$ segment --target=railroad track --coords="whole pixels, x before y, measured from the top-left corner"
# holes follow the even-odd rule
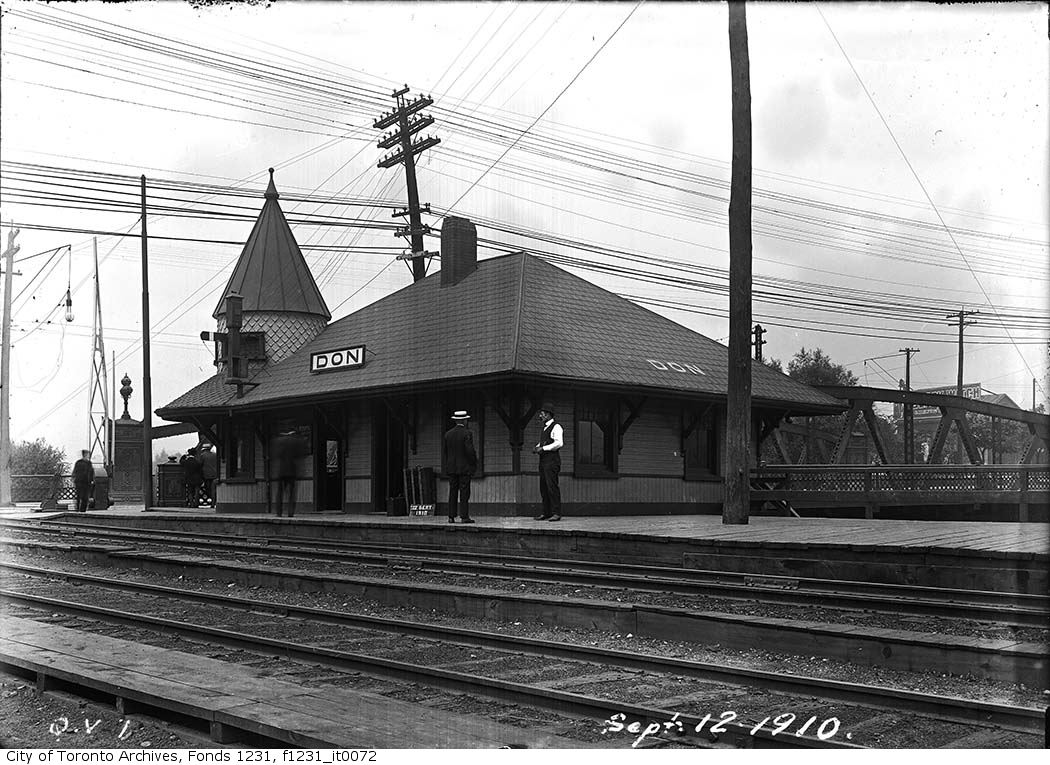
[[[19,551],[45,552],[120,568],[126,575],[139,569],[170,578],[221,578],[235,585],[301,591],[342,593],[379,603],[496,621],[514,621],[633,634],[641,637],[732,645],[740,649],[762,649],[773,645],[784,656],[815,656],[912,672],[914,668],[1038,686],[1046,682],[1047,666],[1044,630],[1030,635],[1024,643],[1013,627],[1006,642],[998,629],[978,640],[954,634],[955,623],[924,622],[919,630],[865,626],[866,614],[852,614],[840,620],[838,614],[793,614],[790,609],[770,613],[774,606],[746,605],[740,614],[728,602],[678,605],[638,602],[641,596],[624,590],[580,597],[559,586],[556,593],[529,591],[516,579],[482,588],[474,577],[452,584],[444,575],[432,583],[418,582],[412,569],[384,571],[382,576],[348,575],[343,564],[331,564],[329,572],[294,566],[294,561],[277,565],[266,556],[235,554],[240,560],[165,551],[151,552],[126,546],[104,546],[28,541],[13,546]]]
[[[378,566],[407,565],[423,571],[498,577],[575,586],[617,587],[636,591],[723,598],[809,607],[867,611],[986,622],[1009,627],[1047,628],[1050,623],[1050,596],[749,574],[679,568],[617,564],[452,551],[435,548],[274,538],[247,538],[231,535],[106,527],[67,521],[26,522],[0,520],[0,526],[45,534],[73,535],[79,538],[118,539],[125,544],[158,544],[189,548],[251,553],[264,548],[267,556]]]
[[[703,742],[753,746],[821,746],[870,745],[869,732],[895,728],[892,721],[899,718],[901,731],[919,728],[939,746],[975,736],[1008,738],[1011,746],[1040,746],[1044,720],[1040,711],[806,678],[783,677],[774,674],[504,635],[312,609],[276,602],[242,599],[21,566],[11,569],[27,576],[20,587],[0,592],[3,601],[38,614],[33,618],[54,620],[59,613],[78,620],[80,629],[102,623],[140,631],[161,632],[267,656],[276,656],[394,681],[420,683],[444,691],[463,692],[598,721],[612,734],[626,730],[632,722],[662,739],[675,732],[664,724],[672,721],[689,735],[700,725]],[[771,734],[774,727],[783,728],[780,737]],[[885,737],[876,745],[895,745]]]

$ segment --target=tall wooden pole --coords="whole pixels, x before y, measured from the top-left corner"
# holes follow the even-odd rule
[[[413,253],[422,253],[424,249],[423,230],[420,210],[418,190],[409,122],[409,115],[406,109],[401,108],[399,114],[399,122],[401,130],[401,143],[406,171],[406,183],[407,189],[411,248]],[[426,264],[423,256],[412,257],[413,282],[418,281],[424,278],[426,274]]]
[[[751,424],[751,400],[752,384],[750,351],[752,266],[751,207],[752,181],[750,86],[745,2],[730,1],[729,6],[729,38],[732,92],[732,129],[733,135],[730,203],[729,207],[730,285],[726,462],[724,524],[747,524],[750,510]]]
[[[4,286],[2,328],[0,359],[0,422],[0,507],[12,507],[11,462],[12,455],[10,437],[10,350],[11,298],[14,256],[21,248],[14,242],[20,230],[12,227],[8,233],[8,244],[3,256]]]
[[[153,490],[152,435],[151,429],[152,407],[151,384],[149,298],[147,218],[146,207],[146,176],[141,175],[141,247],[142,293],[143,371],[143,395],[144,407],[142,423],[143,453],[142,461],[143,471],[143,492],[144,508],[147,512],[152,504]]]
[[[904,443],[903,456],[905,464],[914,464],[914,405],[906,402],[903,406],[903,429]],[[906,354],[905,392],[910,392],[910,363],[912,355],[919,352],[919,349],[908,347],[898,351]]]
[[[961,398],[963,395],[964,335],[964,331],[965,327],[976,324],[977,320],[967,320],[967,317],[979,314],[979,311],[969,311],[961,310],[956,314],[948,314],[946,318],[951,319],[955,319],[949,326],[958,325],[958,366],[956,395]]]

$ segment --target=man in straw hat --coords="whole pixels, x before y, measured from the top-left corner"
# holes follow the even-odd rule
[[[559,476],[561,464],[560,450],[563,446],[563,428],[554,421],[553,404],[544,403],[537,414],[543,425],[540,440],[533,450],[539,457],[540,492],[543,504],[543,511],[535,520],[561,521],[561,499],[559,483]]]
[[[454,524],[458,508],[461,523],[474,523],[469,514],[470,481],[477,467],[477,456],[471,431],[466,425],[470,418],[469,414],[463,410],[455,411],[452,418],[455,424],[444,436],[444,461],[449,483],[449,497],[448,522]]]

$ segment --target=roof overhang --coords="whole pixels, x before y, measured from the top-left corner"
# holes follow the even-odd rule
[[[165,408],[156,410],[156,414],[163,419],[179,422],[193,417],[220,416],[304,406],[328,404],[341,401],[424,392],[442,392],[466,386],[471,387],[497,384],[522,384],[540,387],[567,387],[609,394],[657,396],[674,400],[715,402],[727,399],[725,394],[686,390],[681,388],[628,384],[519,372],[501,372],[475,376],[348,389],[314,394],[265,399],[261,401],[239,403],[235,400],[217,406],[175,409]],[[768,410],[789,411],[796,416],[834,414],[849,409],[848,403],[828,397],[828,404],[753,397],[751,406]]]

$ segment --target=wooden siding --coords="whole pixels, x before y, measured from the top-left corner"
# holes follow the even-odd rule
[[[216,500],[220,505],[233,504],[266,503],[266,497],[265,483],[260,481],[253,482],[219,483],[216,488]]]
[[[431,395],[419,396],[418,409],[417,436],[417,450],[414,454],[409,449],[408,458],[408,466],[413,467],[431,467],[440,472],[444,434],[452,423],[442,424],[442,402],[438,397]]]
[[[631,424],[624,436],[619,461],[619,473],[624,474],[652,474],[681,478],[684,474],[684,459],[682,455],[680,406],[674,403],[649,400],[644,403],[640,416]],[[621,409],[621,421],[625,420],[630,413]]]
[[[347,438],[345,467],[347,476],[357,476],[370,475],[372,471],[372,425],[370,413],[363,407],[354,407],[347,418]]]
[[[528,497],[519,500],[519,487],[518,476],[502,475],[498,476],[490,476],[472,480],[470,503],[494,503],[515,505],[523,501],[529,501]],[[437,499],[439,503],[446,503],[448,499],[448,480],[439,479],[437,489]]]
[[[371,503],[371,478],[348,478],[345,482],[345,504],[358,503]]]
[[[724,488],[722,482],[687,482],[678,477],[623,477],[616,479],[584,479],[562,474],[560,480],[563,502],[576,504],[719,503],[724,500]],[[517,476],[506,475],[491,476],[471,481],[471,502],[519,505],[540,502],[540,495],[538,474]],[[438,479],[437,500],[443,504],[448,499],[448,481]]]
[[[703,482],[685,481],[680,477],[623,476],[615,479],[601,479],[579,478],[569,475],[562,475],[560,482],[563,503],[680,503],[721,502],[725,496],[722,482]],[[533,497],[530,501],[539,501],[538,478],[534,478]]]
[[[493,407],[485,406],[485,472],[490,473],[508,473],[512,470],[513,460],[509,432],[503,421]],[[531,453],[531,446],[526,438],[522,451],[523,455]]]

